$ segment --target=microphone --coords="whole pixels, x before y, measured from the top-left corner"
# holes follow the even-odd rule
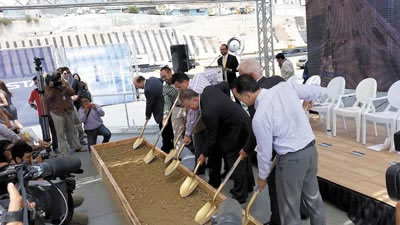
[[[223,56],[219,55],[217,57],[213,59],[213,61],[206,67],[210,67],[215,61],[217,59]]]

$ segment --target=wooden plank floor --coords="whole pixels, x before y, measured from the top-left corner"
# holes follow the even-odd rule
[[[378,125],[378,137],[375,137],[372,124],[368,124],[367,135],[367,141],[366,145],[356,142],[356,131],[353,119],[346,119],[347,131],[344,130],[341,119],[337,121],[337,137],[328,137],[325,131],[325,124],[321,124],[318,116],[310,115],[310,122],[313,128],[316,140],[319,157],[318,170],[318,176],[325,179],[342,186],[391,205],[395,207],[395,202],[389,199],[386,189],[385,172],[392,162],[400,162],[400,155],[393,153],[389,153],[387,150],[379,152],[374,151],[367,148],[369,146],[383,143],[387,135],[385,127]],[[352,151],[357,151],[366,154],[360,157],[352,154]],[[324,147],[319,144],[326,143],[333,145],[329,147]]]

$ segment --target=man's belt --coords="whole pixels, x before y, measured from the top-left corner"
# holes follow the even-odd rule
[[[315,140],[313,140],[303,148],[297,151],[301,151],[311,147],[314,145],[315,145]]]

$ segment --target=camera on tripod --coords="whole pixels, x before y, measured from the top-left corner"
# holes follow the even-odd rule
[[[47,160],[42,163],[34,165],[17,164],[9,167],[4,171],[0,173],[0,182],[8,183],[11,182],[15,183],[18,182],[20,187],[22,186],[21,191],[23,197],[26,188],[26,196],[28,201],[36,203],[35,209],[30,209],[28,217],[29,221],[24,225],[49,223],[52,224],[61,224],[66,225],[71,221],[74,209],[73,204],[72,193],[75,189],[75,180],[71,173],[82,173],[80,158],[70,157],[65,158],[56,158]],[[8,194],[0,196],[0,219],[6,214],[9,202],[8,198]]]

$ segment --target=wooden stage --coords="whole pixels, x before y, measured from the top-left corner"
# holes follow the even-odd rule
[[[378,152],[368,149],[369,146],[383,143],[387,135],[385,127],[378,125],[378,137],[375,137],[372,124],[368,124],[367,135],[367,141],[366,145],[356,142],[356,131],[353,119],[346,119],[347,131],[343,129],[342,119],[338,119],[337,132],[337,137],[328,137],[325,131],[325,124],[321,124],[318,116],[310,115],[310,122],[313,128],[316,139],[316,144],[318,151],[319,162],[318,167],[318,177],[322,178],[350,190],[380,201],[389,205],[395,206],[395,202],[389,199],[386,189],[385,173],[388,167],[394,162],[400,162],[400,155],[394,153],[390,153],[386,150]],[[354,151],[364,153],[364,155],[355,155],[351,153]],[[333,145],[328,147],[321,146],[321,142]]]

